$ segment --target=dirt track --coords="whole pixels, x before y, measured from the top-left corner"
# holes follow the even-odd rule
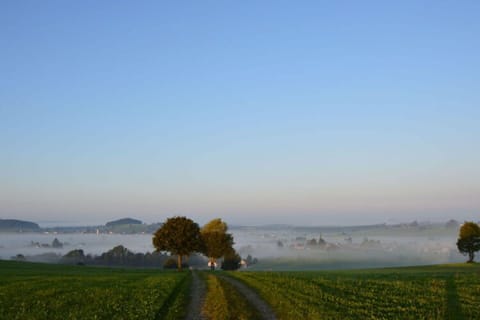
[[[190,302],[188,306],[187,315],[185,319],[188,320],[207,320],[202,314],[202,307],[205,300],[206,292],[207,291],[205,281],[201,279],[199,275],[198,276],[198,271],[192,271],[192,281],[190,291]]]
[[[202,271],[192,271],[192,282],[190,290],[190,301],[187,312],[186,320],[209,320],[202,315],[202,308],[205,301],[207,290],[206,283],[198,273]],[[229,283],[240,293],[253,308],[257,309],[260,316],[265,320],[276,320],[274,313],[270,306],[253,290],[241,282],[230,277],[220,274],[216,274],[214,275]]]
[[[273,311],[269,305],[254,291],[250,288],[241,282],[237,280],[227,276],[221,275],[217,275],[217,276],[233,285],[246,299],[254,308],[258,310],[259,313],[264,320],[276,320],[276,318]]]

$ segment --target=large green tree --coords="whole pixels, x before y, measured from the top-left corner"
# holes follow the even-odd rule
[[[465,222],[461,227],[459,233],[459,237],[457,241],[457,248],[462,254],[467,255],[468,253],[469,258],[468,263],[473,262],[475,257],[475,252],[480,250],[480,226],[473,222]]]
[[[201,235],[203,243],[203,253],[208,257],[210,264],[216,263],[216,259],[223,257],[226,253],[232,250],[234,242],[231,234],[227,233],[228,229],[227,224],[220,219],[214,219],[201,228]]]
[[[182,216],[180,217],[176,217],[168,218],[164,224],[154,233],[153,244],[157,251],[166,251],[178,256],[177,260],[178,270],[182,270],[182,257],[187,256],[194,252],[202,252],[202,241],[198,224],[187,218]]]

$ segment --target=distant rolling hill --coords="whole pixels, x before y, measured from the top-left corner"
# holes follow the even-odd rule
[[[106,224],[107,227],[112,227],[120,225],[129,225],[142,224],[142,221],[130,218],[124,218],[122,219],[116,220],[108,222]]]
[[[0,231],[7,231],[16,232],[31,231],[29,232],[36,231],[41,231],[41,230],[40,226],[36,223],[28,221],[25,221],[13,219],[0,219]]]

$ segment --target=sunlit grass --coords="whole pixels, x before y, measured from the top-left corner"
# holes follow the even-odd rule
[[[280,319],[429,319],[443,319],[454,313],[457,319],[469,319],[477,317],[476,311],[480,302],[480,265],[455,264],[453,265],[358,270],[294,272],[249,272],[233,273],[231,274],[257,290],[264,299],[271,304]]]
[[[165,319],[172,319],[181,318],[184,314],[186,300],[184,283],[188,281],[189,273],[168,272],[152,270],[114,269],[25,263],[8,262],[0,261],[0,318],[9,319],[155,319],[161,316]]]
[[[229,319],[234,320],[248,320],[261,319],[256,310],[249,305],[241,294],[230,284],[224,280],[211,274],[206,275],[208,291],[202,312],[207,319],[216,320],[225,320]]]

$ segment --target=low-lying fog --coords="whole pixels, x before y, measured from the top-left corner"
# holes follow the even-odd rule
[[[405,230],[393,230],[389,235],[389,230],[359,230],[350,232],[340,231],[311,231],[306,228],[295,228],[283,230],[239,230],[235,231],[236,247],[243,257],[249,254],[259,259],[260,263],[252,268],[259,269],[288,270],[295,269],[326,269],[380,267],[434,264],[457,262],[465,261],[465,257],[460,254],[456,248],[457,230],[436,229],[419,231]]]
[[[258,259],[258,263],[250,268],[257,270],[328,269],[377,267],[434,264],[466,261],[465,257],[458,253],[456,242],[458,229],[450,229],[440,226],[425,229],[419,228],[390,228],[386,227],[361,229],[319,228],[276,226],[274,227],[244,227],[230,228],[235,240],[235,248],[244,259],[249,255]],[[98,255],[109,250],[118,245],[122,245],[134,252],[152,252],[154,249],[151,242],[152,236],[148,234],[135,234],[131,235],[117,234],[73,233],[0,233],[0,259],[8,259],[19,254],[29,257],[44,255],[63,255],[74,249],[83,249],[85,254]],[[60,248],[52,248],[52,243],[56,237],[64,246]]]

